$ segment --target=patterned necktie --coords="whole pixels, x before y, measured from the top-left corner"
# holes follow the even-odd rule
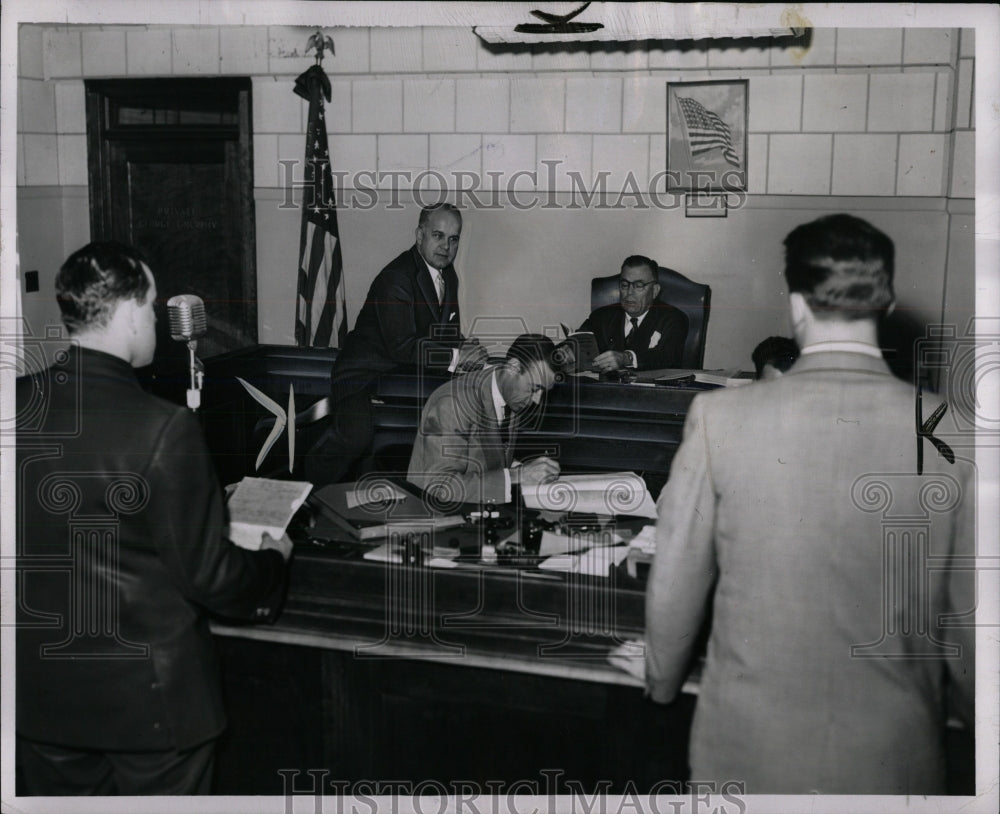
[[[445,283],[443,279],[443,275],[439,272],[433,276],[439,304],[443,304],[445,289]]]
[[[639,326],[638,318],[630,316],[631,330],[625,340],[626,349],[635,350],[635,344],[637,340],[637,334]]]
[[[503,410],[503,418],[500,425],[500,433],[503,445],[507,448],[510,444],[511,436],[511,410],[510,406],[505,404]]]

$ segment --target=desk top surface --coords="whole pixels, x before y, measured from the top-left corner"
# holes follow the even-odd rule
[[[369,542],[316,538],[303,526],[291,529],[296,544],[286,602],[276,624],[265,626],[212,625],[215,633],[329,649],[353,651],[357,657],[411,658],[638,686],[639,678],[607,662],[612,649],[641,638],[644,622],[644,581],[630,575],[624,562],[604,576],[540,570],[531,556],[503,561],[460,560],[445,567],[366,559],[366,555],[385,543],[384,538]],[[443,532],[441,536],[487,534],[482,525],[467,524],[465,528]],[[630,520],[630,529],[652,521]],[[641,663],[641,649],[632,654]]]

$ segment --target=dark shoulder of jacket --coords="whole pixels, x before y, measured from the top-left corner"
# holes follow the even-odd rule
[[[410,248],[400,253],[395,259],[385,266],[380,274],[388,276],[397,277],[403,276],[408,277],[414,277],[422,267],[422,261],[415,246],[411,246]]]
[[[410,249],[399,255],[388,264],[381,269],[371,283],[365,305],[370,307],[382,301],[386,292],[390,287],[399,286],[410,287],[416,276]]]
[[[190,409],[147,392],[143,391],[144,399],[144,409],[151,422],[159,422],[160,426],[157,431],[157,446],[168,431],[183,435],[193,434],[199,442],[204,443],[201,426],[195,414]]]

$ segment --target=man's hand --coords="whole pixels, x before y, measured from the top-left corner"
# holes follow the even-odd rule
[[[602,353],[595,357],[593,364],[594,369],[601,373],[605,373],[626,368],[627,366],[627,353],[620,351],[609,350]]]
[[[281,539],[275,539],[266,532],[262,534],[261,549],[273,549],[279,552],[286,563],[289,559],[293,549],[293,544],[287,533],[282,535]]]
[[[488,354],[485,348],[479,344],[478,340],[474,339],[470,339],[463,342],[458,351],[458,356],[456,368],[464,371],[480,369],[486,364],[488,358]]]
[[[560,472],[560,466],[558,462],[545,456],[531,460],[512,470],[512,474],[516,477],[515,483],[531,485],[548,483],[556,479]]]

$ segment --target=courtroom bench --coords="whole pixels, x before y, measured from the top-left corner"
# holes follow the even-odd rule
[[[596,382],[570,377],[554,385],[537,420],[517,436],[517,456],[546,451],[557,456],[565,473],[632,470],[645,476],[655,497],[668,475],[670,464],[680,440],[686,411],[697,390]],[[221,482],[230,483],[255,472],[254,461],[267,434],[260,425],[270,414],[249,395],[237,379],[242,378],[286,409],[290,389],[294,389],[296,413],[329,394],[331,370],[337,350],[270,345],[260,345],[206,359],[200,415]],[[359,467],[358,473],[373,471],[405,473],[424,401],[448,377],[401,369],[378,377],[372,398],[374,433],[372,453]],[[275,474],[286,461],[287,441],[282,436],[257,474]],[[317,438],[317,427],[300,429],[295,445],[299,455]]]

